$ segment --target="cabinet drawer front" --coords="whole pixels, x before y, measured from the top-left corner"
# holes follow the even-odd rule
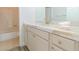
[[[47,41],[43,39],[38,36],[36,36],[35,39],[35,45],[36,43],[35,48],[36,46],[35,51],[48,51],[48,41]]]
[[[53,45],[50,47],[50,51],[63,51],[63,50]]]
[[[58,46],[66,50],[74,50],[75,46],[75,41],[70,40],[59,36],[57,35],[51,34],[51,37],[50,37],[52,41],[52,43],[56,44]]]
[[[53,33],[61,36],[66,37],[70,39],[73,39],[74,36],[70,33],[61,31],[58,31],[54,30]]]
[[[28,26],[28,30],[29,30],[38,35],[42,38],[46,39],[47,41],[48,39],[49,33],[38,29],[37,28],[29,27]]]

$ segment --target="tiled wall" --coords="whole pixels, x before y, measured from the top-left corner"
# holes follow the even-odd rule
[[[19,28],[18,24],[19,26],[19,12],[17,7],[0,7],[0,33],[15,32],[18,31],[18,26]]]
[[[19,30],[19,8],[17,7],[0,7],[0,51],[4,50],[2,51],[8,50],[17,46],[19,46],[19,38],[18,37],[20,36],[16,34],[20,32],[18,32]]]

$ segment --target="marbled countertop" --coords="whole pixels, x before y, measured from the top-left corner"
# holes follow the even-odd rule
[[[79,27],[72,27],[68,28],[55,25],[52,25],[48,24],[50,25],[44,24],[31,24],[30,23],[26,24],[26,25],[34,27],[42,30],[45,31],[52,33],[55,31],[61,32],[67,35],[70,35],[72,39],[73,37],[74,39],[79,41]]]

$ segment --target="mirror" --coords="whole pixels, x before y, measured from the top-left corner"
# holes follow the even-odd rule
[[[50,15],[51,14],[50,18],[51,16],[51,18],[50,24],[54,23],[52,24],[58,24],[65,25],[63,24],[67,25],[65,24],[73,26],[79,26],[79,7],[50,7],[51,11]],[[48,10],[48,12],[49,12],[49,11]]]
[[[35,10],[35,17],[36,23],[43,23],[50,24],[54,24],[58,25],[56,24],[60,25],[64,25],[67,26],[65,25],[70,26],[77,26],[78,28],[79,24],[79,7],[36,7]]]
[[[43,7],[36,7],[35,10],[35,17],[36,23],[44,23],[45,19],[44,21],[45,17],[45,8]]]

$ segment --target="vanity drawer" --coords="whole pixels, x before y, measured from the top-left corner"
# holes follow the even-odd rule
[[[40,37],[45,39],[48,40],[49,33],[36,28],[32,27],[28,27],[28,31],[29,30],[34,33],[40,36]]]
[[[63,50],[53,45],[50,47],[50,51],[63,51]]]
[[[54,30],[53,33],[67,38],[74,40],[73,39],[74,36],[72,34],[74,33],[71,33],[63,31]]]
[[[71,39],[64,38],[60,36],[53,34],[50,35],[50,40],[52,40],[52,42],[50,42],[64,49],[65,50],[72,50],[70,51],[74,50],[75,46],[75,41],[69,40]]]

